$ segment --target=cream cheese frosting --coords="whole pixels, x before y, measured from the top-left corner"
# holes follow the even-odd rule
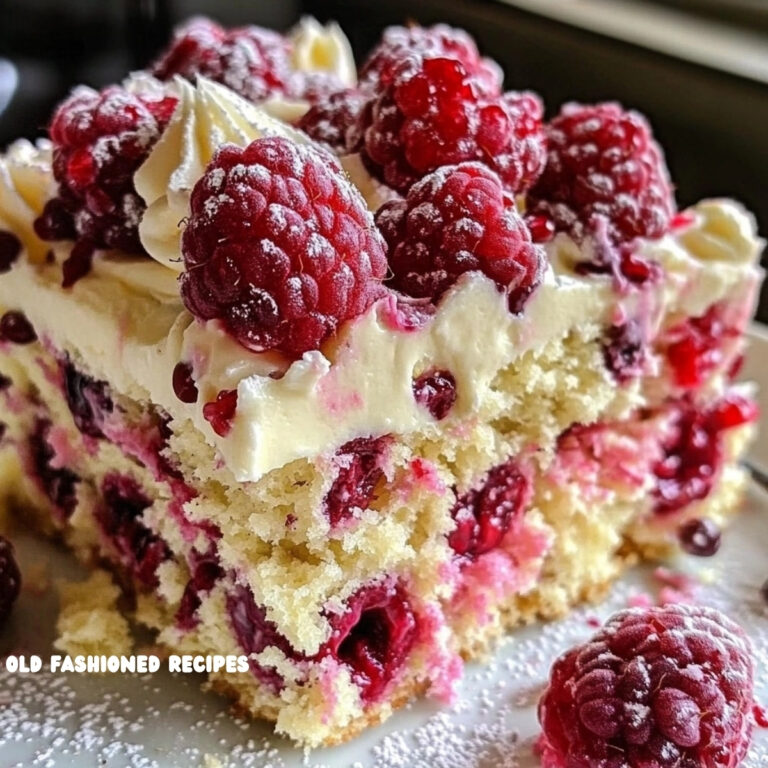
[[[243,146],[262,136],[281,135],[298,142],[307,142],[306,137],[221,85],[200,76],[195,87],[178,76],[172,84],[179,97],[179,102],[165,131],[134,176],[137,191],[147,206],[139,226],[139,235],[143,246],[153,259],[178,273],[183,269],[180,247],[180,238],[184,220],[189,214],[191,192],[218,148],[225,142]]]
[[[411,378],[427,364],[447,367],[456,378],[458,401],[450,417],[459,420],[488,396],[494,374],[524,353],[590,323],[613,323],[617,297],[608,278],[567,275],[550,268],[521,316],[510,315],[494,283],[480,273],[465,275],[442,301],[436,314],[417,330],[405,331],[392,328],[393,297],[385,299],[342,329],[334,342],[291,363],[277,353],[257,354],[245,350],[215,323],[199,323],[184,310],[178,296],[162,295],[162,291],[141,293],[140,283],[128,294],[117,263],[78,282],[69,292],[60,290],[58,270],[51,266],[36,267],[22,260],[0,280],[0,304],[8,309],[23,305],[37,331],[55,346],[75,352],[95,376],[114,383],[118,389],[140,400],[151,399],[178,419],[191,419],[239,481],[256,481],[266,473],[293,460],[333,450],[356,435],[412,431],[430,425],[431,417],[413,401]],[[652,294],[657,305],[662,301],[688,315],[699,315],[706,306],[756,282],[760,270],[738,263],[747,241],[755,259],[761,247],[751,216],[730,201],[705,201],[692,209],[690,225],[644,247],[675,274]],[[225,389],[238,389],[238,409],[228,437],[216,435],[202,415],[203,405]],[[715,217],[719,233],[735,233],[732,258],[716,263],[685,247],[695,234],[709,229]],[[172,370],[180,360],[192,361],[200,397],[195,404],[182,404],[172,392]],[[648,301],[640,291],[623,298],[625,314],[637,310],[633,303]],[[554,262],[561,241],[548,247]],[[172,274],[162,266],[149,263],[160,272]],[[725,250],[729,241],[727,234],[720,240]]]
[[[11,230],[20,239],[30,261],[37,262],[44,260],[46,254],[50,249],[50,245],[40,240],[34,232],[33,222],[41,213],[46,201],[54,196],[55,184],[51,172],[51,145],[49,141],[41,139],[34,144],[22,138],[12,143],[0,158],[0,229]]]
[[[314,17],[304,16],[290,35],[292,50],[292,63],[298,71],[306,73],[328,73],[334,75],[345,87],[355,87],[357,80],[357,71],[351,47],[346,36],[335,21],[322,26]]]

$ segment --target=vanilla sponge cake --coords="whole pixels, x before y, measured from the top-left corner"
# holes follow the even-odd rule
[[[570,107],[545,126],[533,95],[501,94],[497,71],[456,29],[390,30],[362,70],[354,95],[339,30],[308,23],[290,39],[250,28],[227,31],[198,19],[152,69],[102,93],[80,90],[56,112],[49,142],[12,144],[0,162],[0,382],[3,403],[0,483],[6,503],[43,530],[59,535],[84,561],[108,565],[135,606],[134,616],[176,653],[249,655],[249,673],[212,673],[209,684],[298,743],[313,746],[345,740],[422,691],[449,700],[465,659],[482,655],[497,634],[523,621],[560,615],[580,600],[597,598],[635,556],[658,557],[681,545],[706,555],[738,505],[745,477],[738,464],[757,420],[749,386],[734,384],[761,275],[754,219],[729,200],[709,200],[675,213],[662,157],[642,119],[615,106],[583,108],[600,130],[585,144]],[[427,168],[409,149],[408,102],[421,85],[462,77],[461,104],[421,103],[422,131],[441,137],[443,115],[469,115],[461,158],[445,143]],[[561,147],[616,142],[609,158],[626,146],[618,127],[639,137],[599,183],[584,170],[596,149],[578,156],[580,167],[563,170]],[[261,53],[271,79],[267,93],[243,92],[231,71],[239,46]],[[188,36],[219,54],[217,68],[173,54]],[[562,180],[566,172],[591,179],[590,214]],[[489,109],[516,130],[505,137],[481,128]],[[312,50],[336,51],[335,62],[318,81]],[[400,120],[384,152],[376,121]],[[502,143],[490,161],[474,153],[480,138]],[[613,183],[623,186],[602,204],[599,190]],[[312,139],[322,121],[325,145]]]

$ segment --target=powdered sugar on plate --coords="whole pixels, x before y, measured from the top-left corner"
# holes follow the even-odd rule
[[[455,704],[447,709],[423,700],[399,712],[385,724],[366,733],[350,744],[306,754],[271,734],[269,726],[231,718],[222,699],[199,691],[200,678],[188,675],[173,676],[164,671],[151,675],[127,677],[0,673],[0,766],[74,768],[101,765],[111,768],[193,768],[220,765],[226,768],[481,768],[532,768],[538,764],[531,747],[538,732],[535,710],[551,664],[559,653],[594,632],[594,626],[614,611],[634,603],[657,601],[671,581],[685,585],[687,597],[720,608],[745,627],[755,644],[758,697],[768,706],[768,608],[759,591],[768,574],[768,494],[751,491],[745,514],[725,536],[721,552],[713,559],[682,558],[660,573],[651,568],[628,573],[602,605],[581,607],[563,621],[522,629],[505,641],[487,664],[469,664]],[[49,654],[55,610],[54,598],[34,590],[24,595],[8,632],[4,632],[2,652]],[[19,540],[23,564],[51,558],[50,574],[70,576],[77,570],[70,558],[47,542]],[[744,764],[748,768],[768,765],[768,730],[757,730],[752,750]]]

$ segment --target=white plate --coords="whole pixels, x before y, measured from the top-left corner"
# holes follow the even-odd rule
[[[271,734],[266,724],[235,721],[227,714],[224,700],[199,692],[199,679],[189,675],[172,676],[164,671],[144,677],[15,674],[0,670],[0,768],[44,766],[59,768],[121,767],[193,768],[204,765],[205,754],[218,757],[224,766],[262,768],[343,768],[528,768],[537,764],[530,748],[537,733],[535,703],[552,661],[560,651],[592,632],[594,621],[627,604],[628,597],[639,590],[657,595],[660,584],[648,567],[629,572],[602,606],[581,608],[565,621],[518,630],[488,665],[468,665],[457,706],[442,710],[435,704],[422,700],[350,744],[305,755]],[[768,495],[754,486],[749,493],[745,513],[729,531],[719,554],[710,560],[682,558],[671,567],[700,576],[696,599],[723,608],[746,628],[757,646],[758,693],[768,705],[768,607],[762,603],[758,589],[768,577]],[[0,652],[50,654],[57,606],[51,589],[42,595],[24,591],[0,644]],[[83,572],[67,553],[47,542],[24,536],[15,536],[24,569],[44,563],[54,577],[73,578]],[[764,428],[752,458],[768,468],[768,335],[756,330],[745,373],[762,385]],[[758,733],[745,767],[768,766],[768,731]]]

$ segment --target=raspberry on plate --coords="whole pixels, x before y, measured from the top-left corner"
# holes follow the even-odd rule
[[[179,75],[193,82],[198,74],[221,83],[252,102],[260,102],[272,95],[285,93],[290,87],[292,72],[289,43],[283,36],[273,31],[255,26],[226,29],[205,17],[196,17],[177,28],[170,46],[151,66],[152,73],[163,81]]]
[[[89,271],[91,258],[96,248],[112,248],[134,253],[144,252],[138,237],[138,224],[145,205],[135,190],[133,176],[163,131],[175,108],[176,98],[170,97],[154,100],[113,85],[99,92],[83,86],[78,88],[57,108],[48,131],[53,144],[53,173],[58,185],[58,196],[47,202],[42,214],[35,222],[36,233],[43,239],[52,241],[74,239],[76,243],[64,267],[64,286],[70,285]]]
[[[387,202],[376,214],[376,222],[388,244],[392,286],[411,296],[436,300],[465,272],[476,270],[484,273],[508,294],[510,310],[516,313],[521,311],[527,299],[541,280],[545,257],[541,247],[534,244],[525,223],[515,209],[514,199],[503,188],[498,176],[480,163],[464,163],[442,168],[432,173],[413,186],[405,199]]]
[[[230,334],[247,348],[257,352],[275,348],[295,357],[318,347],[343,322],[362,314],[383,292],[382,281],[387,269],[384,244],[359,193],[349,184],[331,155],[318,147],[297,144],[280,136],[258,139],[245,148],[223,145],[192,192],[190,218],[181,242],[186,269],[181,278],[182,295],[187,308],[201,320],[219,319]]]
[[[16,562],[12,545],[6,538],[0,535],[0,627],[5,623],[18,596],[21,584],[21,578],[19,568]]]
[[[703,606],[676,604],[662,607],[625,610],[614,615],[588,642],[567,652],[554,663],[548,687],[539,703],[539,717],[543,732],[539,742],[543,768],[733,768],[743,759],[749,746],[753,725],[753,664],[751,644],[741,628],[717,610]]]
[[[404,192],[416,181],[437,168],[465,161],[481,161],[497,173],[508,190],[514,193],[523,192],[533,184],[543,169],[546,157],[544,132],[542,122],[543,107],[538,97],[530,92],[489,95],[480,88],[476,79],[458,59],[444,58],[410,58],[400,65],[387,85],[377,93],[362,111],[354,132],[354,149],[359,150],[366,165],[373,174],[398,191]]]
[[[625,110],[617,103],[590,105],[568,103],[547,126],[548,141],[546,167],[527,197],[530,212],[549,216],[559,231],[569,232],[578,242],[597,231],[601,218],[607,226],[608,240],[614,244],[629,242],[638,237],[658,238],[668,230],[675,210],[675,202],[662,150],[654,139],[649,124],[640,113]]]
[[[432,58],[439,57],[451,58],[461,62],[467,72],[474,77],[482,90],[490,95],[498,95],[501,91],[503,75],[499,65],[493,60],[481,57],[474,40],[467,32],[441,23],[431,27],[411,26],[392,26],[385,29],[381,40],[371,52],[361,68],[360,81],[362,87],[374,91],[388,84],[403,61],[415,55]]]

